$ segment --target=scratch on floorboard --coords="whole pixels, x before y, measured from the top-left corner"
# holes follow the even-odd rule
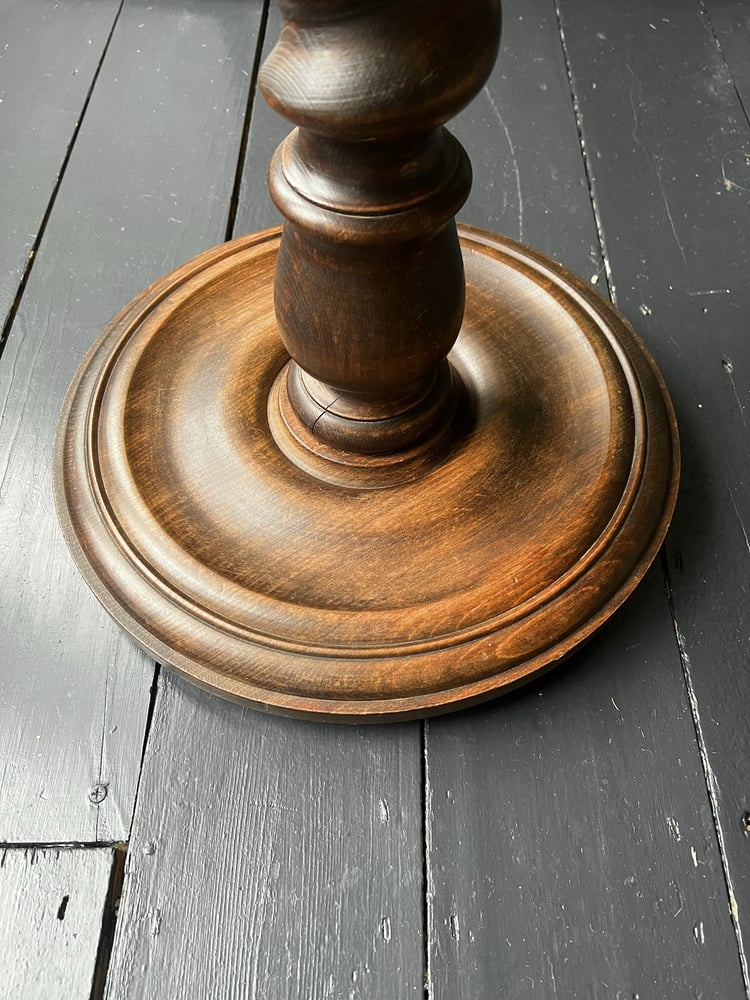
[[[679,239],[666,195],[662,179],[661,171],[657,163],[656,157],[652,155],[651,161],[658,180],[661,196],[666,212],[666,213],[675,242],[679,250],[683,260],[686,264],[686,257],[684,248]]]
[[[519,241],[523,242],[524,235],[523,218],[524,211],[520,172],[514,146],[508,129],[492,96],[489,89],[486,85],[483,89],[492,110],[505,135],[509,149],[516,182],[518,205],[518,219]]]
[[[739,411],[743,425],[747,431],[747,425],[745,415],[745,408],[742,403],[739,396],[733,374],[734,367],[730,359],[725,356],[722,360],[722,365],[730,381],[732,389]]]
[[[666,559],[663,555],[662,562],[665,578],[668,600],[674,633],[677,643],[684,681],[692,716],[702,766],[706,782],[710,807],[712,813],[728,898],[728,906],[738,948],[741,970],[746,992],[750,997],[750,975],[741,927],[739,921],[739,915],[723,829],[719,813],[719,786],[709,756],[701,721],[697,698],[692,679],[692,667],[687,649],[687,642],[677,622],[674,606],[671,581]],[[749,552],[750,548],[742,521],[740,520]],[[690,849],[697,868],[697,859],[694,848]]]
[[[750,539],[739,511],[730,486],[726,478],[725,477],[724,481],[733,509],[740,526],[748,553],[750,554]]]
[[[632,81],[628,94],[633,118],[633,127],[631,134],[634,142],[642,151],[651,164],[657,177],[661,197],[675,242],[685,263],[686,257],[684,248],[679,239],[664,188],[661,171],[657,163],[656,157],[649,152],[639,136],[640,122],[634,96],[634,89],[637,85],[640,93],[641,87],[640,83],[630,64],[626,61],[625,66],[631,77]],[[641,102],[644,99],[641,93]]]
[[[641,85],[628,61],[626,61],[625,66],[631,77],[632,81],[628,94],[633,118],[633,128],[631,131],[631,136],[636,146],[641,149],[647,158],[650,158],[646,148],[640,139],[639,135],[640,123],[634,97],[634,88],[636,84],[641,92]],[[641,101],[643,99],[641,93]]]

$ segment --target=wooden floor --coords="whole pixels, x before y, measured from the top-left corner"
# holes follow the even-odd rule
[[[72,566],[56,526],[49,481],[51,442],[63,394],[85,352],[112,315],[147,283],[214,243],[277,221],[264,187],[267,158],[287,129],[254,92],[258,61],[279,31],[278,13],[255,0],[0,0],[0,597],[0,995],[4,998],[260,998],[484,1000],[489,997],[736,1000],[750,996],[743,942],[750,934],[750,604],[750,118],[750,1],[737,0],[506,0],[502,51],[489,85],[453,126],[475,163],[475,187],[461,219],[523,240],[564,262],[613,297],[653,351],[673,395],[682,434],[684,474],[677,514],[663,554],[635,595],[585,650],[547,679],[501,702],[440,720],[375,728],[341,728],[265,717],[199,692],[141,654],[98,607]]]

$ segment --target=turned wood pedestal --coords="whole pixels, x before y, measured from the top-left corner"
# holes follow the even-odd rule
[[[673,509],[678,479],[677,435],[671,404],[654,363],[628,323],[584,282],[547,258],[507,239],[453,223],[470,187],[469,160],[443,125],[477,93],[494,63],[500,32],[499,2],[479,0],[460,5],[422,0],[280,0],[287,24],[260,77],[267,100],[297,125],[271,162],[270,191],[288,223],[210,250],[148,288],[115,319],[85,360],[67,398],[60,424],[54,474],[60,520],[75,560],[105,608],[152,654],[217,693],[277,712],[353,721],[381,721],[454,709],[508,690],[562,660],[608,618],[641,579],[661,544]]]

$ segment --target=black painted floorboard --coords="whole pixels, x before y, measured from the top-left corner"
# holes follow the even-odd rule
[[[0,369],[0,837],[13,845],[0,860],[0,969],[0,996],[91,996],[99,997],[326,998],[567,998],[748,1000],[742,942],[750,903],[746,726],[750,507],[747,485],[750,141],[750,9],[740,0],[507,0],[501,58],[486,88],[452,126],[474,160],[475,187],[460,219],[526,240],[612,294],[659,361],[676,403],[683,441],[684,486],[665,554],[630,601],[586,648],[553,675],[506,700],[445,719],[372,729],[316,725],[262,716],[195,690],[136,651],[89,596],[62,546],[49,495],[49,453],[62,393],[86,349],[114,313],[148,282],[213,243],[278,222],[264,185],[269,155],[288,128],[255,94],[256,48],[272,46],[281,20],[259,0],[125,0],[115,25],[118,2],[0,0],[0,29],[13,44],[0,54],[0,165],[12,164],[0,200],[9,221],[0,237],[0,309],[14,312]],[[112,841],[127,855],[117,911],[106,901],[114,886]]]
[[[33,257],[47,212],[89,94],[121,4],[119,0],[68,0],[62,3],[57,0],[5,0],[0,6],[0,203],[0,330],[4,331],[19,289]]]
[[[51,500],[50,459],[53,436],[64,392],[86,351],[112,316],[140,289],[164,272],[225,237],[263,5],[232,0],[163,4],[126,0],[99,74],[0,363],[0,614],[3,620],[0,683],[0,842],[114,841],[128,838],[150,700],[153,666],[98,606],[72,565],[59,532]]]
[[[238,997],[323,1000],[329,997],[420,998],[423,984],[422,872],[419,725],[379,728],[327,726],[270,717],[234,706],[190,687],[184,680],[162,675],[120,905],[107,994],[108,1000],[145,996],[157,1000],[188,996],[227,1000]]]
[[[667,997],[741,998],[744,990],[717,841],[661,567],[657,564],[632,599],[588,646],[554,676],[502,703],[427,725],[428,837],[431,996],[439,1000],[457,997]],[[470,209],[473,219],[498,213],[496,226],[550,252],[607,290],[607,283],[555,7],[547,0],[505,3],[505,42],[486,94],[466,114],[465,142],[481,147]],[[486,150],[501,153],[494,164]]]
[[[590,167],[592,184],[619,305],[641,331],[659,362],[674,398],[682,438],[683,482],[675,518],[666,546],[676,632],[713,810],[717,814],[731,909],[741,941],[750,927],[750,854],[742,817],[748,806],[747,765],[750,748],[747,723],[750,556],[747,526],[750,522],[748,404],[750,400],[750,344],[747,318],[750,313],[750,187],[744,183],[747,156],[750,152],[750,127],[738,95],[743,84],[736,82],[701,2],[662,2],[655,20],[651,4],[630,4],[626,12],[616,0],[601,2],[586,18],[577,3],[561,0],[561,15]],[[708,5],[716,15],[723,4]]]
[[[3,971],[0,975],[0,999],[5,1000],[64,1000],[89,1000],[95,987],[100,957],[100,940],[104,931],[115,861],[114,851],[108,848],[88,849],[28,848],[0,848],[0,944]]]

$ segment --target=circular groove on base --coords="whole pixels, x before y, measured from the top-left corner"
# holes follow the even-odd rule
[[[468,301],[461,336],[449,359],[469,394],[447,453],[410,479],[393,485],[398,462],[387,464],[390,489],[368,489],[369,482],[330,482],[298,467],[279,449],[269,424],[268,394],[288,360],[276,334],[272,290],[278,230],[257,234],[209,251],[147,289],[116,318],[85,360],[66,400],[55,453],[55,492],[63,530],[80,569],[107,610],[148,650],[212,691],[277,712],[351,721],[381,721],[454,709],[512,688],[561,660],[603,623],[637,584],[659,548],[674,507],[678,475],[677,437],[671,405],[655,365],[626,321],[582,281],[547,259],[511,241],[461,227]]]

